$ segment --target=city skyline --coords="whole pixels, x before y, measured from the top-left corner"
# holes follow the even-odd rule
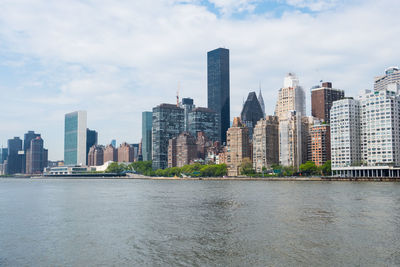
[[[346,4],[336,1],[313,1],[287,1],[282,4],[255,3],[248,1],[226,5],[211,1],[203,5],[196,1],[187,1],[183,5],[173,1],[169,4],[158,3],[156,10],[151,10],[156,0],[137,9],[143,14],[135,17],[135,5],[114,4],[115,9],[107,8],[107,4],[90,5],[77,2],[67,2],[71,9],[65,9],[66,2],[48,5],[39,1],[35,3],[22,3],[4,4],[0,12],[0,39],[3,44],[0,48],[2,62],[0,66],[1,92],[4,97],[1,115],[0,145],[6,147],[8,139],[22,134],[31,129],[41,133],[48,149],[50,161],[63,159],[63,114],[76,110],[88,110],[88,128],[95,129],[99,132],[99,144],[108,144],[111,139],[133,143],[139,142],[141,137],[141,113],[163,102],[174,103],[177,87],[181,84],[180,96],[194,98],[198,106],[207,106],[207,85],[206,52],[219,47],[227,47],[230,51],[231,112],[230,119],[239,116],[243,100],[250,91],[258,91],[260,81],[266,107],[266,114],[272,114],[283,75],[292,71],[298,75],[301,85],[306,92],[307,114],[311,114],[309,89],[321,80],[334,82],[335,87],[346,91],[346,95],[355,97],[360,89],[373,89],[373,78],[383,74],[385,68],[400,64],[400,55],[395,46],[398,36],[398,29],[386,25],[395,25],[400,7],[393,1],[382,1],[378,4],[371,1],[356,1]],[[88,15],[98,12],[106,20],[89,23],[84,16],[79,17],[78,24],[64,29],[60,21],[74,21],[74,8],[80,8],[81,12]],[[156,21],[148,34],[144,26],[138,26],[130,17],[142,18],[145,23],[155,16],[165,19],[164,24]],[[121,19],[121,25],[112,24],[116,30],[105,25],[113,14]],[[34,9],[39,18],[48,15],[52,23],[48,23],[28,15]],[[109,38],[89,32],[100,32],[103,28],[111,33],[113,43]],[[145,48],[145,41],[154,40],[155,45]],[[88,25],[81,32],[77,31],[79,24]],[[169,25],[175,25],[173,35],[168,30]],[[138,45],[131,46],[131,40],[138,40]],[[64,38],[54,36],[58,31]],[[129,14],[122,12],[126,8]]]

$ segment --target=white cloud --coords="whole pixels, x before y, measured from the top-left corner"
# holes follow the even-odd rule
[[[320,11],[330,9],[336,7],[344,2],[343,0],[285,0],[285,2],[289,5],[300,8],[307,8],[311,10],[312,11]]]
[[[1,141],[30,129],[38,130],[45,136],[50,148],[50,159],[62,158],[63,140],[63,114],[76,109],[88,109],[89,127],[99,130],[100,141],[104,143],[116,137],[119,141],[139,142],[141,135],[141,111],[148,110],[162,102],[174,102],[178,83],[182,85],[181,96],[193,97],[197,105],[206,106],[206,51],[225,45],[231,51],[231,116],[239,116],[242,102],[250,90],[258,90],[258,85],[261,80],[267,113],[273,113],[278,88],[282,85],[284,74],[289,71],[295,71],[306,90],[320,80],[331,80],[336,87],[346,89],[348,94],[355,95],[359,89],[372,87],[373,77],[381,73],[386,66],[399,65],[400,53],[397,47],[400,37],[397,19],[400,8],[396,1],[365,1],[357,5],[345,5],[339,9],[329,9],[339,1],[313,1],[287,0],[290,5],[325,11],[310,15],[298,11],[286,12],[279,18],[272,17],[268,14],[252,15],[238,21],[228,15],[242,9],[252,10],[257,3],[253,1],[212,1],[226,16],[218,17],[196,1],[157,1],[53,1],[3,0],[0,6],[0,56],[13,54],[20,58],[6,62],[1,69],[11,74],[0,74],[1,81],[11,84],[0,88],[3,102],[0,111],[3,127],[0,134]]]

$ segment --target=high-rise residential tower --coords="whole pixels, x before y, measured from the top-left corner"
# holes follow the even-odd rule
[[[184,109],[176,105],[170,104],[162,104],[158,106],[153,108],[152,131],[152,163],[153,169],[164,169],[168,167],[168,148],[169,140],[179,135],[184,129]]]
[[[331,131],[331,147],[332,169],[357,165],[361,165],[361,160],[360,123],[360,102],[351,98],[345,98],[334,102],[330,113]]]
[[[310,134],[310,153],[311,159],[317,166],[321,166],[327,161],[331,159],[331,147],[330,140],[331,142],[330,133],[330,126],[327,124],[317,124],[311,125],[309,130]]]
[[[298,115],[302,116],[306,116],[305,107],[305,95],[304,91],[300,85],[299,86],[299,81],[295,74],[291,73],[288,73],[284,80],[284,87],[279,90],[278,99],[275,110],[275,116],[286,119],[287,117],[287,113],[291,111],[296,111]]]
[[[236,176],[240,175],[240,167],[243,162],[246,158],[251,161],[252,159],[251,150],[251,146],[249,138],[249,131],[247,126],[242,123],[239,117],[235,117],[232,126],[228,129],[227,134],[227,154],[228,176]]]
[[[385,75],[381,76],[375,77],[374,86],[374,90],[377,91],[386,90],[388,85],[391,84],[400,84],[400,71],[398,67],[390,67],[385,70]]]
[[[152,137],[152,112],[146,111],[142,113],[142,151],[143,161],[148,161],[152,160],[151,157]]]
[[[266,116],[266,118],[259,120],[257,124],[254,129],[253,138],[253,166],[255,170],[259,173],[263,171],[263,168],[270,168],[274,164],[279,164],[279,122],[278,117],[274,116]]]
[[[334,101],[342,99],[344,96],[344,91],[342,90],[332,88],[332,83],[328,82],[324,82],[321,86],[316,86],[311,89],[312,116],[319,119],[323,120],[329,124],[330,120],[330,112],[332,105]]]
[[[229,50],[224,48],[218,48],[207,53],[207,73],[208,95],[208,108],[209,108],[217,113],[219,117],[219,122],[220,124],[218,128],[221,143],[222,142],[226,142],[226,132],[230,125],[230,82],[229,59]]]
[[[85,165],[87,156],[87,111],[76,111],[75,112],[69,113],[65,115],[65,124],[64,147],[64,159],[65,165]]]

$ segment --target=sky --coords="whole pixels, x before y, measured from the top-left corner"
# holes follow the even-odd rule
[[[56,0],[0,0],[0,146],[6,147],[8,139],[31,130],[41,133],[49,152],[49,160],[62,160],[64,141],[64,114],[77,110],[88,110],[88,127],[99,131],[99,144],[108,144],[113,138],[120,142],[139,143],[141,138],[141,112],[150,110],[160,103],[175,103],[178,86],[182,97],[192,97],[197,106],[207,106],[207,52],[221,46],[230,49],[230,73],[231,117],[240,116],[243,101],[250,91],[258,91],[260,83],[267,114],[273,114],[279,88],[283,86],[283,80],[287,72],[295,72],[307,94],[307,111],[310,115],[310,98],[309,89],[321,81],[332,81],[333,87],[345,90],[346,95],[356,97],[360,90],[373,88],[374,77],[383,74],[386,67],[400,65],[400,29],[399,24],[400,4],[398,0],[201,0]]]

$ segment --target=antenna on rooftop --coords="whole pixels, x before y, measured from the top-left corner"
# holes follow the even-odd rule
[[[176,100],[177,101],[176,104],[178,108],[179,106],[179,98],[180,86],[180,82],[178,82],[178,87],[177,91]]]

